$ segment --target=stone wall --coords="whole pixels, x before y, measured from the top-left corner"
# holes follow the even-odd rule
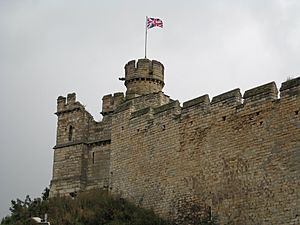
[[[111,175],[110,186],[113,193],[118,193],[144,207],[152,208],[158,213],[164,216],[174,218],[181,224],[207,213],[218,216],[223,224],[299,224],[300,206],[300,113],[299,78],[281,84],[281,99],[277,99],[278,93],[275,83],[271,83],[246,91],[243,97],[238,89],[214,97],[211,102],[206,95],[184,103],[182,108],[177,101],[158,107],[141,109],[137,111],[132,107],[120,112],[114,113],[112,117]]]
[[[161,214],[168,215],[171,208],[171,202],[168,201],[173,198],[175,193],[173,192],[176,176],[176,171],[179,167],[172,163],[173,159],[177,155],[171,154],[179,150],[179,137],[178,120],[173,117],[176,113],[180,113],[180,107],[178,102],[173,102],[166,105],[162,106],[152,111],[151,109],[130,114],[130,109],[125,111],[114,114],[112,122],[112,142],[111,165],[111,187],[113,193],[121,193],[123,196],[141,206],[153,208]]]
[[[218,217],[222,224],[250,225],[263,224],[300,224],[300,77],[286,82],[281,85],[279,96],[276,84],[272,82],[246,91],[243,95],[236,89],[214,97],[210,100],[208,94],[183,103],[172,100],[161,91],[140,96],[127,98],[121,93],[104,96],[102,109],[103,119],[97,123],[77,100],[74,94],[58,98],[58,119],[57,142],[54,153],[53,178],[51,184],[51,196],[95,188],[109,189],[111,193],[120,195],[140,206],[153,209],[162,216],[174,219],[177,224],[187,224],[206,215]]]
[[[106,143],[104,142],[99,145],[94,145],[89,148],[88,151],[89,157],[88,155],[87,174],[87,180],[86,189],[101,188],[108,189],[109,179],[110,157],[110,143],[108,142]]]
[[[183,108],[181,127],[185,142],[181,146],[183,157],[191,157],[184,162],[190,172],[189,176],[182,179],[190,180],[186,184],[191,185],[191,189],[200,200],[200,202],[206,202],[212,210],[213,214],[218,215],[223,223],[236,224],[297,224],[300,209],[299,205],[300,185],[299,175],[300,145],[300,118],[297,113],[300,106],[299,96],[286,96],[286,98],[277,99],[277,90],[274,82],[245,92],[243,105],[238,97],[233,101],[228,93],[222,96],[221,101],[214,102],[214,97],[210,105],[201,103],[190,108]],[[235,95],[239,97],[239,91],[235,89]]]

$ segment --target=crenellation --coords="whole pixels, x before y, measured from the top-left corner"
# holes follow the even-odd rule
[[[175,114],[180,114],[181,110],[180,104],[178,100],[174,101],[172,101],[169,103],[156,108],[154,108],[154,114],[158,114],[166,112],[171,112]]]
[[[67,104],[69,104],[70,105],[75,103],[76,101],[76,93],[69,93],[67,96]]]
[[[242,96],[239,88],[232,90],[214,97],[212,98],[211,105],[212,105],[216,104],[221,105],[219,104],[224,105],[236,106],[241,104],[242,102]]]
[[[300,194],[300,160],[299,156],[300,140],[300,77],[284,82],[280,89],[280,99],[274,82],[247,90],[242,97],[239,89],[235,89],[214,97],[210,100],[207,94],[185,102],[181,107],[179,101],[173,100],[162,92],[164,68],[160,62],[147,59],[128,62],[125,67],[125,84],[127,88],[126,97],[122,92],[103,96],[102,112],[103,118],[100,122],[95,121],[73,94],[66,98],[61,96],[57,100],[57,140],[54,150],[53,177],[51,183],[50,196],[71,194],[75,192],[99,188],[108,190],[113,194],[117,194],[142,207],[151,208],[162,217],[174,219],[175,224],[192,224],[193,220],[205,215],[217,216],[222,224],[266,225],[271,224],[298,224],[300,212],[299,198]]]
[[[54,114],[59,115],[67,113],[67,114],[76,112],[81,111],[83,112],[84,111],[88,118],[93,118],[91,114],[85,110],[85,108],[80,102],[76,101],[76,94],[74,93],[69,93],[67,96],[67,98],[62,96],[59,96],[57,100],[57,110]]]
[[[282,91],[296,87],[300,86],[300,77],[297,77],[297,78],[286,80],[288,81],[283,82],[281,86],[280,91]]]
[[[57,100],[57,111],[63,111],[65,109],[66,103],[66,98],[62,96],[59,96]]]
[[[137,71],[147,71],[147,72],[151,70],[152,70],[152,64],[151,66],[152,62],[149,59],[145,58],[141,59],[140,58],[137,62],[136,72]]]
[[[102,101],[102,110],[101,114],[104,115],[108,114],[109,113],[113,112],[113,106],[114,102],[112,94],[108,94],[108,95],[103,96]]]
[[[280,97],[282,98],[290,96],[299,96],[300,94],[300,77],[297,78],[288,80],[287,81],[282,83],[280,90]]]
[[[255,103],[268,100],[276,100],[278,97],[278,90],[276,85],[275,82],[270,82],[270,83],[257,87],[253,88],[249,90],[245,91],[243,98],[244,98],[244,104],[248,104]]]
[[[130,74],[134,74],[134,73],[136,69],[136,61],[134,60],[129,61],[127,64],[126,64],[124,68],[125,70],[125,76],[128,76]]]
[[[113,95],[114,101],[114,109],[116,109],[120,104],[124,102],[124,93],[122,92],[121,92],[114,93],[114,97]]]
[[[197,98],[187,101],[183,103],[183,109],[188,108],[194,106],[198,106],[202,107],[203,106],[205,108],[209,106],[210,102],[209,96],[207,94],[202,96],[201,96]]]
[[[105,116],[114,112],[114,111],[118,106],[124,102],[124,94],[121,92],[117,92],[119,93],[114,93],[114,95],[110,94],[106,95],[102,98],[103,103],[102,104],[102,110],[101,114],[104,116]]]
[[[153,76],[155,79],[163,81],[164,79],[164,68],[163,64],[155,60],[152,60],[152,70]]]

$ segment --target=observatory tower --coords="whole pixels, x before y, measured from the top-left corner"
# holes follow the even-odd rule
[[[125,78],[121,79],[125,81],[125,85],[127,88],[126,94],[126,98],[129,99],[143,95],[147,94],[160,92],[164,86],[164,68],[163,64],[159,62],[154,60],[150,60],[145,58],[146,59],[139,59],[136,64],[136,60],[129,61],[125,66]]]

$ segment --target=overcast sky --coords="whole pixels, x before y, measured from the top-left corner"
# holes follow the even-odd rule
[[[148,58],[158,60],[165,65],[165,93],[182,102],[206,94],[210,94],[210,100],[214,96],[239,87],[243,91],[273,81],[277,83],[278,89],[287,78],[300,76],[300,0],[294,0],[187,0],[183,1],[169,0],[151,1],[91,0],[87,1],[69,0],[0,0],[0,98],[1,102],[0,129],[1,156],[0,161],[0,218],[9,213],[10,199],[24,198],[26,194],[39,198],[44,188],[48,186],[52,176],[53,148],[55,144],[56,122],[55,110],[57,96],[76,91],[78,99],[92,114],[96,120],[100,120],[101,100],[103,95],[115,92],[125,91],[125,86],[117,78],[124,76],[123,66],[130,60],[144,57],[145,15],[163,19],[164,29],[154,28],[148,31]]]

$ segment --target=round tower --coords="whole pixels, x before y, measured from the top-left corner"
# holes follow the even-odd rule
[[[164,68],[163,64],[159,62],[154,60],[150,60],[145,58],[146,59],[139,59],[136,64],[136,60],[129,61],[125,66],[125,85],[127,89],[126,94],[126,98],[131,98],[147,94],[159,92],[161,91],[164,85]]]

